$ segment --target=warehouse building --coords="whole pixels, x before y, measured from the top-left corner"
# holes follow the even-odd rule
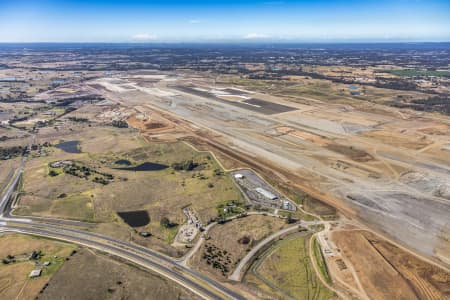
[[[256,188],[255,191],[256,191],[263,196],[271,200],[275,200],[278,199],[278,196],[275,195],[269,191],[266,190],[260,187]]]

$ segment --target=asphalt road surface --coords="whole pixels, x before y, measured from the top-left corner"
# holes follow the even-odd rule
[[[63,222],[56,222],[56,224],[49,224],[45,218],[39,219],[38,223],[35,218],[13,218],[10,214],[10,202],[11,196],[15,190],[22,174],[25,157],[24,157],[18,170],[3,194],[0,199],[0,231],[7,232],[15,232],[53,238],[68,241],[103,251],[138,264],[174,281],[191,291],[206,299],[236,299],[240,300],[245,298],[225,287],[216,281],[199,273],[179,264],[173,259],[155,251],[133,244],[111,238],[107,236],[73,228],[65,227]],[[49,221],[56,221],[52,219]]]

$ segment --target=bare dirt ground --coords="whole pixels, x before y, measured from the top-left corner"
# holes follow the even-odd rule
[[[409,282],[415,291],[419,299],[450,299],[450,274],[443,271],[435,266],[431,266],[414,256],[406,253],[397,247],[366,232],[365,235],[369,240],[373,247]]]
[[[449,182],[450,170],[443,162],[449,162],[448,151],[443,150],[450,141],[448,117],[397,109],[350,98],[342,102],[331,102],[313,95],[303,95],[301,89],[295,92],[289,90],[283,91],[283,82],[279,83],[279,90],[273,85],[269,90],[266,82],[232,80],[235,87],[253,91],[250,97],[293,107],[290,111],[269,115],[257,112],[242,105],[215,100],[213,91],[208,97],[209,90],[217,90],[220,83],[215,85],[208,79],[195,77],[195,86],[205,92],[191,92],[178,86],[192,86],[194,79],[186,78],[168,81],[163,79],[153,84],[153,89],[136,89],[117,92],[110,89],[111,81],[96,80],[97,87],[103,85],[107,89],[96,89],[107,97],[127,107],[137,107],[150,113],[157,112],[191,134],[196,139],[208,146],[240,161],[256,169],[267,177],[275,178],[333,206],[350,217],[357,217],[377,230],[441,264],[449,263],[448,253],[438,249],[446,249],[448,242],[448,216],[450,212],[450,204],[441,194],[426,194],[420,186],[414,183],[406,185],[399,180],[403,172],[414,171],[425,175],[438,182]],[[388,92],[378,90],[380,104],[390,96]],[[293,129],[286,132],[275,130],[280,127]],[[440,128],[439,132],[429,131],[432,127]],[[221,87],[230,87],[229,81]],[[323,92],[328,88],[317,86]],[[296,132],[308,132],[307,136]],[[261,107],[265,102],[258,102]],[[336,94],[337,98],[345,96]],[[277,90],[275,97],[272,92]],[[322,139],[327,141],[325,146]]]
[[[360,231],[351,232],[333,232],[333,238],[338,246],[342,250],[344,256],[348,258],[354,267],[363,288],[368,296],[372,299],[418,299],[407,283],[396,270],[391,267],[384,259],[370,244]],[[359,249],[359,251],[354,251],[354,249]]]
[[[367,296],[372,299],[448,299],[449,293],[450,274],[434,266],[428,264],[412,255],[366,231],[353,230],[333,231],[331,237],[338,247],[345,262],[335,262],[336,266],[346,266],[340,268],[331,268],[333,274],[357,290],[358,284],[349,272],[353,267],[357,275],[359,283]]]
[[[168,299],[197,299],[196,296],[184,290],[175,284],[159,276],[101,254],[96,253],[86,249],[83,249],[73,256],[65,264],[50,281],[43,294],[39,296],[39,299],[115,299]]]

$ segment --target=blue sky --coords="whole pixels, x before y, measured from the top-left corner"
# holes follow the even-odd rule
[[[450,0],[390,0],[346,1],[342,0],[296,1],[288,0],[244,1],[172,1],[130,0],[126,1],[110,0],[58,0],[0,0],[0,42],[234,42],[355,42],[378,41],[450,41]]]

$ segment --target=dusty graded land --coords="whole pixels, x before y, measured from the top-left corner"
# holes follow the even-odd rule
[[[326,102],[315,99],[274,96],[245,82],[232,82],[239,90],[230,89],[230,81],[214,81],[207,78],[190,77],[176,78],[169,74],[151,83],[142,81],[143,77],[138,75],[112,80],[108,78],[95,80],[95,89],[106,97],[128,107],[137,107],[140,113],[147,116],[158,115],[177,125],[194,139],[245,163],[270,177],[276,177],[294,187],[337,208],[348,216],[365,220],[381,232],[422,254],[442,263],[446,264],[448,260],[448,228],[447,220],[450,212],[448,187],[450,156],[444,145],[449,144],[449,120],[445,117],[436,117],[365,102],[352,105]],[[240,101],[221,100],[220,95],[232,93],[247,96]],[[287,84],[272,82],[273,86]],[[153,135],[151,129],[143,131]],[[418,212],[428,211],[426,215]]]
[[[362,231],[347,231],[343,230],[332,233],[332,239],[341,250],[344,261],[343,260],[330,262],[330,267],[336,264],[342,270],[335,272],[338,274],[346,269],[353,268],[358,275],[358,279],[361,288],[370,299],[411,299],[448,299],[450,292],[449,286],[450,282],[450,275],[437,267],[429,265],[416,257],[381,239],[368,232]],[[356,247],[359,251],[353,251]],[[353,283],[356,289],[358,285]]]

